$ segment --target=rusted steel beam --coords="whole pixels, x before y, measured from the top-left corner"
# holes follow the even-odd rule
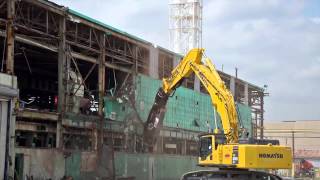
[[[65,18],[63,17],[61,17],[59,24],[59,38],[58,57],[58,97],[59,95],[58,104],[58,112],[60,113],[64,113],[65,111],[65,102],[64,104],[65,98],[65,84],[64,84],[66,64],[66,40],[65,35],[66,29]]]
[[[65,13],[65,9],[64,9],[59,6],[55,6],[54,4],[47,1],[41,0],[22,0],[24,1],[37,6],[45,9],[60,15],[64,15]]]
[[[97,152],[98,158],[99,160],[102,155],[103,139],[103,126],[104,118],[103,105],[104,107],[103,101],[105,94],[104,95],[105,89],[105,61],[106,57],[105,44],[105,34],[103,33],[101,33],[99,37],[100,54],[99,59],[98,78],[98,82],[99,100],[98,111],[99,119],[97,123],[98,124],[97,133],[97,137],[96,141],[97,145]],[[100,161],[97,161],[97,165],[99,162]]]
[[[38,41],[32,39],[22,35],[16,35],[16,41],[19,42],[31,45],[48,50],[54,52],[58,52],[58,48],[51,45],[48,45]],[[75,58],[89,62],[98,64],[98,63],[97,59],[92,57],[88,56],[75,52],[71,52],[71,55]],[[133,70],[111,63],[107,62],[105,62],[105,66],[109,68],[118,70],[123,72],[132,73],[133,73]],[[4,36],[6,36],[4,32],[2,31],[0,31],[0,36],[6,37]]]
[[[15,0],[7,0],[7,17],[6,36],[6,72],[9,74],[14,74],[14,25],[15,9]]]
[[[42,43],[43,42],[39,42],[22,35],[16,35],[15,39],[18,43],[19,42],[35,46],[41,48],[54,52],[58,52],[58,48],[54,46]]]
[[[91,57],[75,52],[71,52],[72,57],[73,57],[77,59],[83,60],[88,62],[98,64],[98,62],[96,58]]]
[[[76,21],[80,23],[84,24],[90,27],[92,27],[98,30],[106,33],[119,38],[121,39],[135,44],[146,48],[148,47],[148,45],[138,41],[130,38],[124,35],[114,32],[111,30],[96,24],[88,21],[77,16],[71,14],[66,11],[69,8],[65,7],[56,5],[47,1],[41,0],[22,0],[24,1],[37,6],[45,9],[62,16],[68,17],[68,20],[72,21]]]
[[[66,93],[65,91],[67,86],[65,82],[66,74],[66,65],[67,67],[66,58],[66,39],[65,35],[66,29],[66,23],[65,18],[61,15],[59,22],[59,37],[58,58],[58,109],[58,113],[60,113],[60,115],[57,123],[56,142],[56,146],[57,148],[61,148],[63,147],[62,136],[63,129],[62,125],[62,121],[66,108]]]
[[[106,57],[105,44],[105,35],[103,32],[100,36],[100,49],[99,66],[98,76],[99,88],[99,103],[98,114],[102,116],[104,114],[103,111],[103,100],[105,89],[105,61]]]
[[[68,14],[68,20],[72,21],[73,22],[81,23],[88,26],[96,29],[100,31],[104,32],[109,35],[111,35],[120,39],[123,40],[127,41],[142,47],[147,48],[148,48],[149,45],[138,41],[128,37],[115,32],[111,30],[96,24],[86,20],[74,15],[70,14]]]
[[[96,58],[91,57],[83,55],[79,53],[73,52],[71,52],[71,55],[75,58],[83,60],[89,62],[98,64],[99,63]],[[122,67],[112,63],[106,62],[104,63],[106,67],[113,69],[119,70],[120,71],[129,73],[133,73],[134,72],[130,69]]]
[[[51,133],[55,133],[55,128],[48,126],[47,125],[45,130],[38,130],[37,127],[38,125],[42,125],[43,124],[42,122],[36,123],[32,122],[32,123],[30,122],[18,121],[17,120],[15,130],[29,131],[34,132],[39,132],[44,133],[42,132]]]
[[[4,1],[0,3],[0,10],[6,3],[6,1]]]
[[[58,115],[57,113],[47,112],[34,111],[26,110],[22,110],[24,111],[19,111],[17,115],[17,117],[21,117],[31,119],[40,120],[57,121],[58,119]]]
[[[66,41],[67,43],[78,47],[84,49],[91,51],[95,53],[99,53],[100,51],[90,47],[77,43],[70,41]]]

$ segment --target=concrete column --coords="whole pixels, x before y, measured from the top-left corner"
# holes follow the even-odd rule
[[[16,116],[14,112],[14,107],[17,100],[16,96],[9,101],[9,107],[8,105],[10,116],[9,115],[10,119],[9,138],[9,155],[11,160],[11,164],[9,168],[9,175],[10,177],[14,177],[15,169],[15,153],[16,155],[15,148],[15,136],[16,120]]]
[[[185,155],[187,155],[187,141],[185,138],[183,141],[183,150],[182,154]]]
[[[159,52],[158,48],[154,47],[155,46],[150,46],[149,51],[149,61],[150,59],[149,68],[149,75],[153,78],[154,78],[158,79],[159,77],[158,67],[159,61]]]
[[[66,68],[66,47],[65,28],[65,18],[63,17],[61,17],[59,24],[59,38],[58,57],[58,111],[59,113],[63,113],[65,110],[65,82],[64,82],[66,74],[65,72]]]
[[[7,17],[6,40],[6,73],[10,74],[14,74],[14,34],[14,26],[13,22],[15,14],[15,0],[7,0]]]
[[[244,86],[244,104],[249,105],[249,96],[248,87],[248,83],[245,83]]]
[[[9,164],[7,158],[7,153],[9,153],[6,148],[7,148],[7,132],[8,112],[8,102],[6,101],[0,101],[0,179],[5,179],[5,176],[7,176],[7,169]]]
[[[99,63],[99,73],[98,77],[99,85],[99,103],[98,114],[102,116],[104,115],[103,108],[103,100],[105,93],[104,95],[105,89],[105,53],[105,37],[104,33],[102,33],[100,38],[101,40],[100,45],[101,45]]]
[[[175,68],[179,63],[181,59],[181,57],[175,56],[174,57],[173,64],[173,68]]]
[[[99,113],[99,122],[97,123],[98,127],[96,130],[98,131],[97,134],[97,146],[94,146],[97,148],[98,152],[98,157],[101,157],[103,144],[103,136],[104,112],[104,103],[103,99],[105,95],[105,54],[106,56],[105,47],[105,34],[103,33],[101,33],[100,38],[100,52],[99,63],[98,78],[99,98],[98,115]]]
[[[194,84],[194,90],[198,92],[200,92],[200,82],[199,78],[195,75]]]
[[[235,91],[236,93],[235,88],[235,77],[231,76],[230,81],[230,90],[231,92],[235,99]]]
[[[58,58],[58,105],[57,110],[60,115],[59,119],[57,123],[56,145],[57,149],[58,148],[62,147],[62,143],[60,140],[62,139],[61,134],[62,136],[62,120],[65,112],[66,106],[66,93],[66,80],[65,82],[67,72],[65,72],[67,68],[66,67],[67,63],[66,62],[66,46],[65,29],[66,31],[65,19],[64,17],[60,17],[59,26],[59,37]]]
[[[0,135],[1,133],[0,140],[0,179],[10,179],[14,177],[15,159],[15,123],[16,119],[14,111],[14,107],[16,103],[18,94],[17,85],[17,77],[9,75],[0,73]]]

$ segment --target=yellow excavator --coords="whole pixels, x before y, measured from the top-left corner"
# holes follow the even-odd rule
[[[228,90],[211,61],[209,58],[204,58],[204,49],[200,48],[191,49],[187,54],[173,70],[170,77],[163,79],[162,87],[160,87],[156,95],[154,103],[151,109],[147,120],[144,126],[144,141],[152,147],[154,144],[159,134],[159,128],[162,125],[166,109],[167,100],[181,84],[183,80],[188,77],[193,73],[199,78],[203,86],[205,87],[211,98],[213,107],[220,116],[222,127],[220,130],[217,125],[217,115],[214,116],[215,128],[212,133],[199,134],[199,156],[198,165],[206,167],[216,167],[226,169],[246,170],[247,169],[291,169],[292,163],[292,155],[291,148],[279,145],[278,142],[259,139],[256,140],[246,137],[246,133],[240,129],[236,107],[232,93]]]

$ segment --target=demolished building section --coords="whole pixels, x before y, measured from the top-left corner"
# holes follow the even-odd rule
[[[11,171],[16,173],[17,177],[28,177],[57,179],[67,175],[76,177],[107,176],[121,176],[125,173],[116,169],[122,166],[118,161],[127,153],[145,153],[141,139],[141,127],[155,94],[152,90],[144,91],[146,87],[142,87],[144,83],[154,83],[154,89],[159,86],[160,82],[156,80],[168,76],[173,68],[183,56],[160,47],[156,47],[151,43],[79,13],[73,10],[45,0],[0,0],[0,51],[3,55],[1,59],[1,72],[16,76],[19,92],[19,96],[15,114],[16,118],[15,133],[13,140],[15,144],[15,156],[11,156]],[[197,133],[207,130],[211,114],[204,111],[185,122],[177,118],[179,109],[168,113],[163,130],[156,147],[158,155],[174,154],[176,158],[196,155]],[[263,137],[263,107],[264,89],[233,76],[220,72],[222,78],[233,93],[245,113],[243,118],[252,133],[252,137]],[[194,86],[194,75],[183,82],[183,87],[171,103],[189,104],[189,109],[210,109],[210,100],[203,88]],[[194,91],[200,88],[200,92]]]

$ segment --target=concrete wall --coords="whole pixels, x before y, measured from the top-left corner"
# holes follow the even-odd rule
[[[6,148],[6,140],[7,134],[6,136],[7,130],[7,119],[8,107],[8,103],[5,101],[1,101],[0,99],[0,179],[4,179],[5,162]]]
[[[117,177],[135,177],[136,180],[178,180],[185,173],[191,171],[197,170],[202,168],[197,166],[197,158],[192,156],[165,155],[147,154],[132,154],[120,152],[116,152],[115,155],[115,163],[116,173]]]
[[[24,178],[21,180],[26,180],[26,177],[30,177],[32,176],[34,180],[43,180],[47,179],[56,180],[60,180],[64,176],[72,176],[76,180],[84,180],[93,178],[97,175],[106,176],[106,172],[96,165],[97,159],[96,152],[82,152],[78,151],[68,152],[64,152],[58,149],[19,148],[16,148],[16,153],[22,158],[22,162],[17,164],[22,164],[22,174],[23,175],[19,176]],[[107,161],[106,157],[99,160],[105,162]],[[106,154],[109,156],[111,154]],[[106,167],[103,168],[106,169]]]
[[[48,179],[50,178],[53,180],[59,180],[64,176],[65,170],[65,161],[63,153],[55,149],[36,149],[20,148],[16,148],[16,153],[19,154],[23,154],[23,176],[24,180],[25,180],[27,176],[33,176],[33,179],[36,180]]]
[[[14,169],[14,160],[15,156],[14,151],[14,138],[7,138],[7,133],[9,130],[9,137],[15,137],[15,116],[13,112],[13,106],[15,103],[15,98],[18,94],[17,85],[17,77],[13,76],[2,73],[0,73],[0,179],[4,179],[5,169],[5,164],[8,163],[7,172],[7,176],[13,177]],[[5,160],[6,155],[8,156],[7,161]],[[8,161],[11,161],[10,166]],[[9,124],[9,129],[7,128]]]
[[[99,174],[99,167],[96,166],[96,152],[74,152],[65,154],[57,149],[39,149],[17,148],[15,153],[22,154],[23,160],[23,180],[26,180],[26,176],[31,177],[35,180],[43,180],[45,179],[60,180],[64,175],[71,176],[76,180],[84,180],[92,178]],[[115,172],[116,177],[134,177],[138,180],[175,180],[180,178],[184,173],[195,170],[200,169],[197,165],[197,158],[192,156],[166,155],[146,154],[115,152]]]

